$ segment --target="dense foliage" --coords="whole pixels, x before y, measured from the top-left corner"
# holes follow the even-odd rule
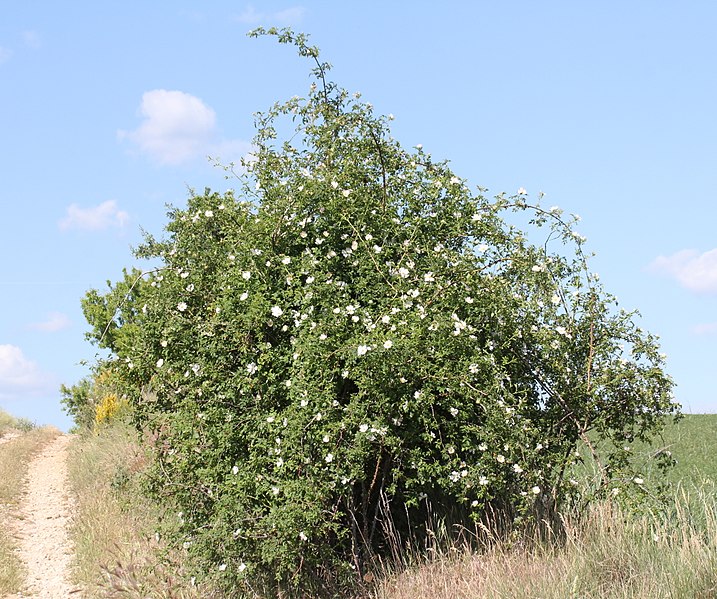
[[[185,209],[171,209],[165,239],[148,238],[137,254],[162,265],[143,276],[131,272],[105,295],[91,291],[84,304],[94,340],[113,354],[102,366],[122,383],[137,423],[152,444],[156,464],[155,491],[178,510],[179,542],[236,592],[252,589],[313,590],[367,573],[374,557],[421,538],[429,518],[443,517],[466,524],[498,512],[510,519],[555,509],[575,491],[567,475],[580,443],[601,447],[602,491],[631,486],[630,442],[659,433],[663,417],[677,411],[655,338],[636,327],[634,314],[622,313],[587,268],[582,238],[559,209],[530,205],[525,191],[488,199],[419,147],[407,151],[389,135],[388,118],[326,79],[329,68],[301,34],[269,30],[316,64],[308,97],[281,102],[256,118],[255,152],[238,170],[238,192],[192,194]],[[509,223],[514,213],[526,214],[545,244],[536,245]]]

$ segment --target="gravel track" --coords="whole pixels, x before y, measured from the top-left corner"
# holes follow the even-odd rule
[[[71,514],[71,500],[68,492],[67,471],[67,447],[72,437],[61,434],[45,446],[29,465],[27,475],[26,492],[19,507],[17,517],[10,522],[20,546],[19,554],[29,573],[25,591],[19,594],[8,596],[4,599],[34,598],[39,599],[66,599],[81,596],[81,592],[70,584],[70,566],[72,558],[72,547],[68,532],[68,525]]]

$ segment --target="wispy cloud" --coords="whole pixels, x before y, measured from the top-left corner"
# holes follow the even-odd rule
[[[255,7],[250,4],[239,14],[234,17],[236,21],[244,24],[251,25],[265,24],[272,25],[279,25],[298,24],[302,19],[306,11],[304,7],[298,6],[291,7],[283,10],[268,12],[257,11]]]
[[[3,343],[0,347],[0,399],[17,399],[33,395],[46,390],[52,382],[50,376],[42,372],[37,364],[26,357],[20,347]]]
[[[717,335],[717,322],[713,323],[705,323],[699,324],[693,327],[693,332],[699,335]]]
[[[701,253],[697,250],[689,249],[679,251],[669,256],[659,256],[649,266],[651,271],[672,277],[681,285],[691,291],[702,293],[717,293],[717,248]]]
[[[31,30],[26,30],[21,33],[22,41],[25,47],[36,50],[42,47],[42,41],[38,32]],[[0,65],[8,62],[11,60],[15,53],[13,49],[6,46],[0,45]]]
[[[13,53],[12,50],[2,46],[0,46],[0,64],[2,64],[10,60],[11,57]]]
[[[33,30],[27,30],[22,32],[22,38],[25,45],[30,48],[34,49],[38,49],[42,47],[42,39],[40,35],[37,31]]]
[[[129,213],[119,209],[114,200],[108,200],[98,205],[91,207],[83,208],[74,203],[67,207],[65,216],[58,222],[60,230],[68,230],[73,229],[93,231],[99,231],[114,227],[119,228],[123,228],[129,219]]]
[[[30,324],[29,328],[37,331],[51,333],[57,332],[65,329],[72,325],[69,318],[66,314],[58,312],[52,312],[48,314],[46,319],[42,321]]]
[[[132,131],[118,130],[119,140],[128,140],[135,144],[141,152],[162,165],[178,165],[212,154],[221,154],[222,149],[230,148],[239,155],[227,157],[227,159],[237,159],[250,150],[250,144],[240,140],[226,140],[221,138],[217,129],[215,111],[199,98],[185,92],[160,89],[149,91],[143,94],[140,110],[143,120],[139,127]]]

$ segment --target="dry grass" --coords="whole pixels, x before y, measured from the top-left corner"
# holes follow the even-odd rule
[[[8,430],[14,427],[15,422],[15,418],[5,412],[0,409],[0,437]]]
[[[26,432],[0,445],[0,595],[18,592],[22,586],[26,575],[22,564],[16,553],[17,544],[12,535],[12,528],[7,525],[14,517],[22,496],[28,463],[41,448],[58,435],[59,431],[53,428],[43,428]],[[1,423],[7,424],[5,431],[14,427],[14,421],[3,418]],[[7,416],[1,413],[0,416]]]
[[[103,597],[196,599],[210,596],[209,591],[190,585],[178,560],[159,542],[155,531],[162,514],[160,509],[142,497],[137,485],[137,476],[145,465],[145,459],[131,430],[127,427],[116,424],[103,430],[101,434],[78,438],[71,447],[69,463],[70,483],[77,498],[77,509],[73,522],[72,533],[76,550],[74,567],[77,584],[86,590],[86,597]]]
[[[26,418],[17,418],[1,410],[0,411],[0,437],[1,437],[8,433],[27,432],[36,428],[37,428],[35,424]]]
[[[442,556],[423,565],[385,578],[379,585],[375,595],[376,599],[453,599],[524,598],[563,599],[567,597],[585,599],[610,599],[717,598],[717,510],[712,496],[690,497],[679,495],[670,513],[661,515],[628,516],[607,502],[593,507],[582,522],[565,522],[566,540],[559,547],[534,544],[528,549],[500,544],[481,554],[466,550]]]

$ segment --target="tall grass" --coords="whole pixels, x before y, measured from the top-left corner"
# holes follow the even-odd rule
[[[44,445],[56,437],[60,433],[54,428],[42,428],[26,432],[0,445],[0,596],[18,592],[22,588],[26,573],[16,551],[17,543],[13,535],[13,520],[20,516],[17,512],[22,496],[28,463],[41,449]],[[0,427],[6,423],[8,428],[16,428],[17,421],[0,411]]]
[[[478,552],[468,549],[441,552],[421,565],[385,577],[378,585],[374,595],[375,599],[403,599],[427,597],[434,599],[534,598],[549,599],[579,598],[584,599],[610,599],[717,598],[717,508],[712,493],[690,495],[680,490],[664,512],[639,515],[625,512],[607,501],[593,505],[581,518],[565,518],[563,522],[563,540],[559,543],[528,539],[516,544],[498,542],[484,551]]]
[[[143,496],[138,481],[147,462],[133,431],[125,425],[116,423],[101,429],[100,434],[88,434],[78,438],[70,448],[69,467],[70,484],[77,499],[77,508],[73,519],[72,532],[76,550],[74,567],[77,584],[85,589],[85,597],[98,597],[198,599],[211,596],[210,590],[192,585],[183,568],[179,555],[164,547],[156,532],[163,514],[161,507],[153,504]]]

